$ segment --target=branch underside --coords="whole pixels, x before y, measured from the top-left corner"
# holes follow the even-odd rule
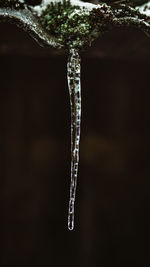
[[[141,30],[149,37],[150,37],[150,25],[146,22],[142,20],[130,17],[123,17],[125,18],[114,19],[114,25],[118,27],[131,27],[131,26]]]
[[[12,24],[16,24],[19,28],[21,28],[31,36],[34,40],[38,42],[39,45],[44,47],[49,46],[57,47],[60,48],[61,46],[55,41],[54,37],[53,37],[45,31],[38,20],[35,15],[34,16],[30,10],[26,8],[24,9],[16,10],[12,8],[0,8],[0,22],[8,22]]]
[[[150,18],[141,13],[135,9],[129,6],[124,5],[120,5],[118,9],[118,7],[113,7],[114,18],[113,21],[113,26],[122,27],[134,27],[141,30],[142,31],[149,37],[150,37]]]

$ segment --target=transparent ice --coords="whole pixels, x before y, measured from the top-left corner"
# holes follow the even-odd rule
[[[69,92],[70,99],[71,113],[71,174],[70,195],[69,203],[68,218],[68,229],[73,231],[74,227],[74,208],[76,191],[77,179],[78,172],[79,154],[80,133],[81,115],[81,92],[80,71],[80,57],[78,51],[75,49],[70,49],[70,50],[67,67],[67,76]]]

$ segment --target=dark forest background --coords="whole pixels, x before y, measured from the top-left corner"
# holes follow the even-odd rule
[[[75,229],[72,233],[67,228],[67,217],[70,181],[70,113],[69,100],[66,77],[66,69],[67,55],[53,49],[45,49],[40,47],[24,32],[12,25],[6,24],[0,24],[0,200],[0,243],[1,253],[0,262],[1,266],[14,266],[19,267],[30,266],[103,267],[118,266],[122,267],[131,266],[149,266],[149,240],[148,231],[150,223],[149,216],[150,192],[150,60],[150,40],[141,32],[134,29],[115,29],[98,40],[86,52],[82,52],[82,122],[80,160],[75,217]]]

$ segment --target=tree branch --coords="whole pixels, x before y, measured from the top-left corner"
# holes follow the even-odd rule
[[[53,37],[45,31],[38,19],[33,14],[28,8],[22,9],[17,10],[13,8],[0,8],[0,22],[11,22],[9,23],[15,24],[20,28],[21,28],[25,31],[42,46],[46,46],[61,47],[57,42],[56,44],[54,37]]]

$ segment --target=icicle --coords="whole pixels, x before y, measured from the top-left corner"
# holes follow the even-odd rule
[[[80,133],[81,111],[81,95],[80,74],[80,57],[78,51],[75,49],[70,49],[70,54],[68,59],[67,70],[67,75],[69,91],[70,98],[71,114],[71,174],[70,195],[69,205],[68,216],[68,228],[69,230],[73,230],[74,226],[74,208],[76,191],[77,179],[78,172],[79,154]]]

